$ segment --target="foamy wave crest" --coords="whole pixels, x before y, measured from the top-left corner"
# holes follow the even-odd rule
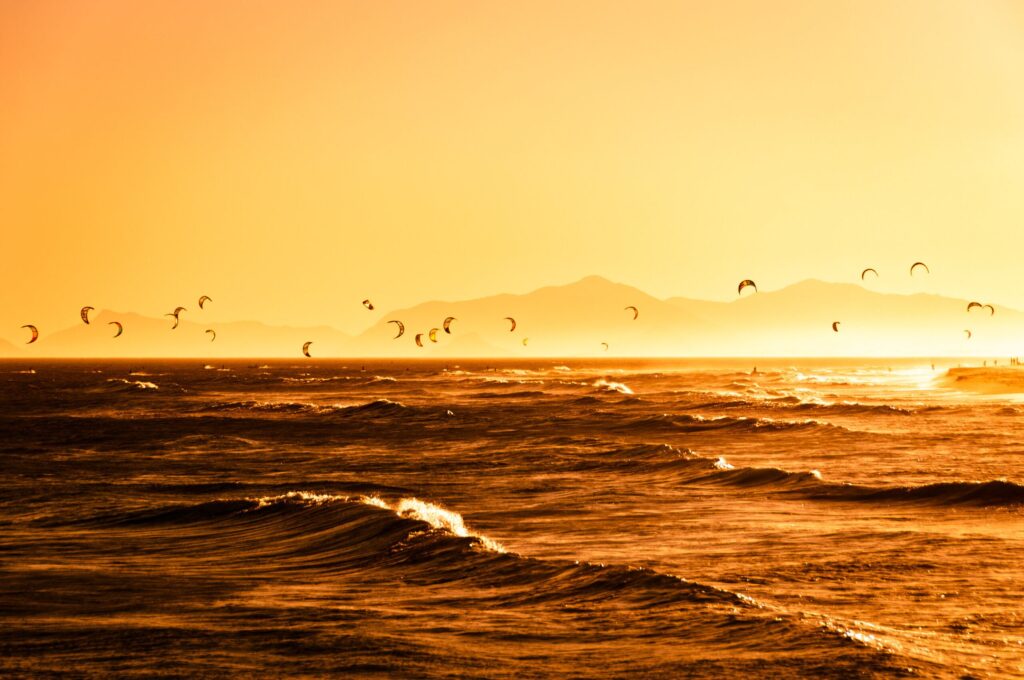
[[[438,505],[412,497],[404,497],[391,504],[376,495],[362,496],[356,499],[344,496],[303,491],[292,491],[281,495],[246,499],[256,503],[255,510],[281,505],[297,504],[312,507],[335,503],[345,503],[356,502],[382,509],[389,510],[399,517],[421,521],[429,525],[432,529],[458,537],[469,538],[487,550],[499,553],[508,552],[501,544],[485,536],[470,531],[459,513],[444,508]]]
[[[475,539],[484,548],[494,552],[505,553],[506,549],[499,543],[485,536],[470,532],[466,527],[462,516],[458,513],[416,498],[402,498],[393,505],[376,496],[364,496],[359,500],[368,505],[391,510],[400,517],[413,519],[425,522],[433,528],[456,536]]]
[[[112,378],[107,380],[108,383],[114,383],[121,384],[142,390],[150,389],[155,390],[159,389],[155,383],[147,381],[133,381],[120,378]]]
[[[608,392],[614,392],[631,395],[634,394],[633,390],[623,383],[612,381],[602,378],[594,382],[592,386]]]

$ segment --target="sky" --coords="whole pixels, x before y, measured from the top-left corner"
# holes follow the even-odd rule
[[[211,318],[297,325],[326,324],[355,333],[373,322],[359,303],[369,296],[381,310],[530,289],[598,274],[660,296],[733,299],[739,279],[752,278],[767,291],[808,278],[851,282],[868,265],[882,273],[875,290],[940,293],[1024,309],[1021,260],[1024,239],[1024,4],[1009,2],[476,2],[168,2],[35,0],[0,3],[0,290],[0,338],[22,341],[24,322],[55,330],[75,323],[81,305],[158,315],[209,294]],[[909,278],[907,270],[916,259],[929,262],[932,276]]]

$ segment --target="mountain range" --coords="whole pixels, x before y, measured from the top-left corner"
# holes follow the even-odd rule
[[[172,320],[106,310],[98,312],[89,325],[79,322],[20,348],[0,341],[0,357],[300,357],[302,344],[310,340],[313,357],[397,357],[752,356],[1002,356],[1024,352],[1024,314],[1012,309],[966,311],[968,301],[928,294],[886,294],[859,285],[808,280],[777,290],[746,294],[726,303],[677,297],[660,300],[634,287],[591,276],[566,285],[544,287],[522,295],[503,294],[462,301],[433,301],[378,314],[378,322],[354,337],[330,326],[292,328],[245,321],[215,324],[216,341],[184,313],[178,328],[171,330]],[[115,339],[110,320],[123,323],[124,335]],[[389,320],[403,321],[406,331],[395,340],[397,326]],[[441,325],[447,316],[455,317],[448,335]],[[427,336],[432,327],[438,329],[434,343]],[[517,320],[514,332],[506,316]],[[639,310],[635,321],[629,305]],[[418,333],[424,346],[414,344]]]

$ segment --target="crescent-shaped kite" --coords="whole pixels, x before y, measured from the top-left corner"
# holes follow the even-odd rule
[[[215,341],[217,335],[214,329],[208,329],[204,332],[212,336],[210,340],[211,342]]]
[[[967,308],[967,312],[969,312],[974,308],[983,308],[983,306],[980,302],[974,301],[973,301],[968,304]]]
[[[509,331],[511,332],[515,331],[516,327],[516,321],[514,318],[510,317],[505,317],[505,320],[509,320],[511,325]]]
[[[528,337],[524,337],[522,340],[522,345],[527,347],[529,339]]]
[[[365,299],[362,301],[362,305],[369,310],[373,311],[374,307],[374,306],[369,299]]]
[[[310,353],[309,352],[309,347],[311,346],[312,342],[313,341],[307,341],[302,345],[302,350],[303,354],[307,357],[311,357]]]
[[[637,307],[631,305],[624,308],[624,310],[632,310],[633,312],[633,320],[637,320],[639,313],[639,311]]]
[[[27,344],[32,344],[37,340],[39,336],[39,332],[36,326],[31,324],[27,324],[20,327],[25,328],[30,330],[32,335],[31,339],[27,341],[26,345]]]
[[[437,343],[438,342],[437,338],[437,334],[440,329],[438,328],[433,328],[428,332],[428,336],[431,342]]]
[[[397,324],[398,330],[397,334],[392,339],[396,339],[400,337],[405,333],[405,327],[402,321],[396,320],[390,320],[386,322],[388,323]]]
[[[834,332],[838,332],[840,323],[839,321],[836,321],[832,323],[832,329]]]
[[[603,346],[603,350],[606,351],[610,350],[609,349],[609,344],[606,342],[602,342],[601,345]]]
[[[112,322],[108,322],[108,325],[114,325],[117,327],[117,331],[113,338],[118,338],[123,332],[123,326],[120,322],[114,321],[110,321]]]
[[[970,340],[972,336],[972,332],[969,330],[965,329],[964,331],[966,334],[966,339]]]
[[[418,333],[420,334],[416,334],[414,338],[415,342],[418,347],[423,347],[422,339],[423,333]]]
[[[80,316],[82,320],[86,325],[90,324],[89,316],[89,312],[94,310],[94,307],[88,306],[84,306],[80,311]]]
[[[443,329],[446,334],[451,334],[450,325],[457,318],[452,316],[448,316],[450,317],[446,317],[443,323]]]
[[[860,278],[865,281],[866,273],[871,272],[875,274],[876,278],[880,276],[879,275],[877,271],[873,268],[865,268],[861,273]]]
[[[170,313],[169,314],[165,314],[165,316],[169,316],[174,318],[174,322],[172,326],[172,330],[177,328],[179,323],[179,319],[177,315],[178,314]]]
[[[995,311],[995,307],[990,304],[987,304],[983,306],[988,309],[989,309],[990,312],[990,316],[994,315]]]
[[[200,309],[204,309],[204,303],[207,302],[212,302],[212,298],[208,296],[204,295],[199,298],[198,303]]]
[[[930,274],[930,270],[928,266],[924,263],[919,261],[914,263],[910,268],[910,274],[913,275],[917,267],[923,267],[926,273]]]
[[[739,283],[738,288],[738,294],[741,294],[744,289],[748,287],[752,287],[756,293],[757,291],[757,287],[754,281],[749,279],[745,279]]]

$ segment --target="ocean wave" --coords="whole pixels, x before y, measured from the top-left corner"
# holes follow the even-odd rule
[[[109,378],[106,382],[122,385],[133,389],[144,390],[155,390],[159,389],[158,385],[153,382],[145,381],[134,381],[121,378]]]
[[[980,507],[1024,505],[1024,485],[1006,480],[940,482],[922,485],[890,486],[872,486],[824,481],[821,473],[817,470],[802,472],[777,468],[733,467],[722,457],[709,466],[717,469],[694,479],[695,483],[744,488],[757,488],[769,492],[777,492],[807,500],[853,502],[875,504],[897,503],[944,506],[973,506]]]
[[[612,381],[602,378],[594,382],[592,386],[606,392],[615,392],[630,395],[634,394],[633,390],[623,383]]]
[[[544,391],[530,390],[517,390],[519,391],[499,392],[482,392],[471,395],[475,398],[482,399],[498,399],[535,398],[549,396]]]
[[[850,432],[845,427],[813,419],[795,420],[779,420],[771,418],[716,416],[705,416],[697,414],[663,414],[655,416],[644,416],[623,421],[614,425],[618,429],[642,431],[669,432],[735,431],[752,432],[786,432],[817,431]]]
[[[272,414],[318,414],[323,415],[334,414],[338,415],[377,414],[398,414],[412,410],[402,403],[382,398],[359,404],[320,404],[308,402],[284,401],[269,401],[251,400],[220,402],[202,405],[201,411],[228,411],[256,412]]]
[[[649,568],[561,559],[537,559],[511,552],[493,540],[468,528],[461,514],[435,503],[410,496],[387,499],[377,495],[350,497],[315,491],[291,491],[277,495],[221,499],[202,503],[165,506],[92,520],[107,530],[135,532],[147,536],[171,534],[176,545],[192,545],[217,557],[223,536],[230,535],[231,549],[222,551],[225,568],[245,570],[249,559],[259,563],[263,578],[278,570],[291,574],[304,570],[323,575],[346,573],[368,576],[379,589],[382,577],[401,582],[404,593],[418,597],[409,588],[425,587],[438,598],[457,598],[481,610],[545,607],[564,612],[585,612],[591,619],[604,610],[617,619],[630,612],[661,612],[688,645],[723,650],[741,648],[748,654],[789,652],[827,656],[826,668],[873,669],[911,662],[871,624],[841,622],[818,614],[791,612],[735,592]]]

